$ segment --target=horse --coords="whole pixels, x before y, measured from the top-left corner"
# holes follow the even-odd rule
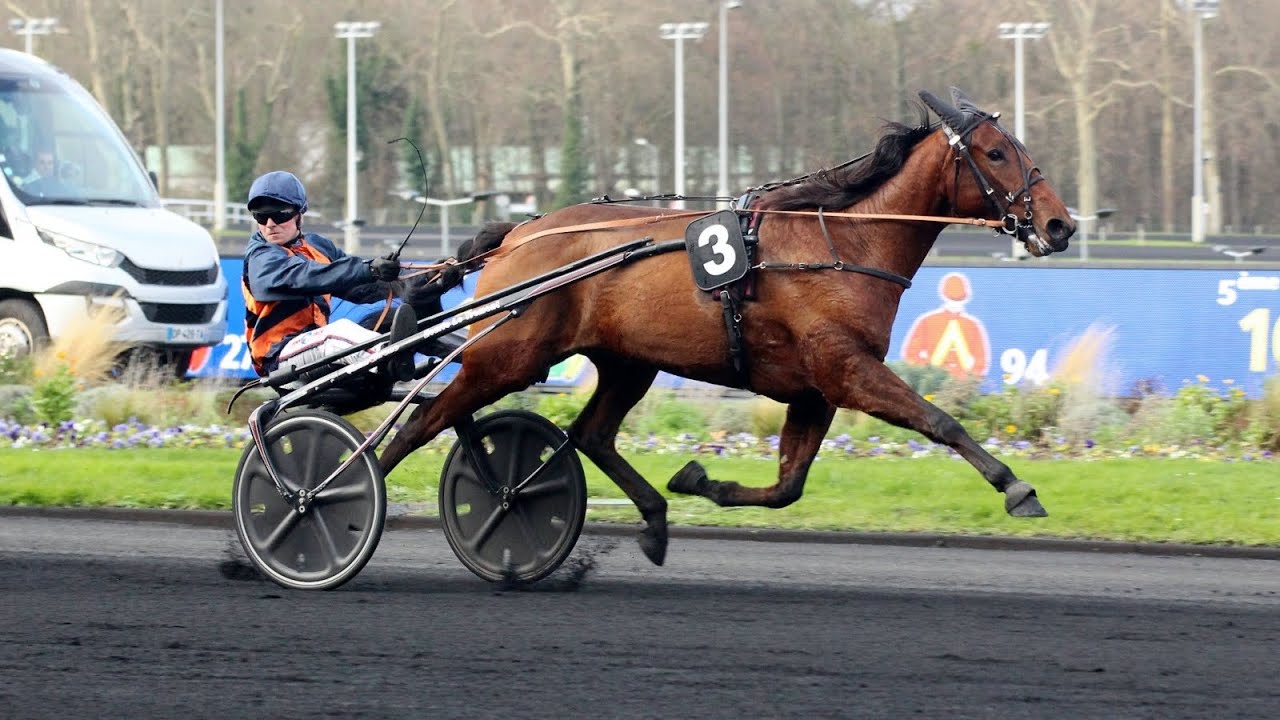
[[[617,452],[615,439],[625,415],[643,398],[659,371],[724,386],[744,388],[787,405],[780,441],[778,481],[770,487],[745,487],[732,480],[710,478],[698,462],[689,462],[666,484],[670,492],[702,496],[721,506],[785,507],[801,498],[807,473],[838,408],[850,408],[913,431],[952,449],[971,464],[1004,499],[1006,513],[1019,518],[1048,515],[1032,487],[975,442],[958,421],[917,394],[884,363],[900,298],[946,225],[972,216],[1016,238],[1036,258],[1065,250],[1076,228],[1066,207],[1019,141],[954,87],[950,104],[923,90],[918,126],[889,122],[870,156],[790,181],[761,187],[758,200],[747,212],[759,217],[756,265],[751,274],[755,298],[736,305],[737,338],[727,325],[722,302],[695,286],[686,253],[655,255],[564,287],[534,301],[518,320],[502,325],[465,350],[458,375],[435,398],[418,406],[378,458],[387,473],[415,449],[497,399],[544,379],[550,366],[575,353],[588,357],[598,371],[594,392],[567,432],[572,445],[601,469],[634,503],[644,523],[637,540],[649,561],[662,566],[668,545],[667,500]],[[683,238],[690,214],[659,207],[601,203],[573,205],[524,223],[493,223],[472,240],[468,255],[494,249],[475,287],[477,298],[634,238],[638,227],[654,239]],[[471,325],[472,336],[494,323],[491,317]],[[929,124],[928,109],[940,118]]]

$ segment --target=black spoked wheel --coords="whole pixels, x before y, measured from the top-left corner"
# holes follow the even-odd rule
[[[233,508],[239,537],[249,558],[262,573],[281,586],[297,589],[332,589],[348,581],[364,567],[377,547],[385,521],[386,501],[384,478],[373,451],[366,451],[347,469],[306,502],[304,511],[299,512],[297,500],[281,496],[256,448],[251,444],[242,456],[234,479]],[[316,488],[357,450],[366,437],[343,418],[324,411],[306,411],[281,417],[267,428],[263,444],[290,497]]]
[[[585,478],[580,461],[564,432],[544,417],[525,411],[498,411],[459,429],[459,436],[446,459],[440,483],[440,513],[443,530],[453,551],[465,566],[481,578],[491,581],[534,582],[552,573],[571,553],[583,526],[586,504]]]

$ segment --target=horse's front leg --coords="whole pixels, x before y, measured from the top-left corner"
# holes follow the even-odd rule
[[[801,497],[808,470],[821,445],[836,409],[819,394],[814,393],[789,405],[779,445],[780,458],[778,482],[772,486],[761,488],[743,486],[736,482],[710,479],[700,464],[691,460],[668,482],[668,489],[674,492],[704,496],[721,506],[760,506],[779,508],[789,505]]]
[[[858,410],[895,425],[917,431],[934,442],[949,446],[976,468],[995,489],[1005,494],[1005,509],[1009,515],[1021,517],[1042,517],[1047,515],[1032,486],[1018,479],[1009,468],[981,447],[954,418],[921,397],[881,361],[867,356],[863,358],[850,358],[838,387],[827,393],[838,405]]]

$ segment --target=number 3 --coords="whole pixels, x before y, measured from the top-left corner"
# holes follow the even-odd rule
[[[733,248],[728,242],[728,230],[722,225],[717,224],[706,227],[700,234],[698,240],[698,247],[704,247],[711,243],[711,250],[719,259],[706,261],[703,266],[710,275],[717,276],[722,275],[732,269],[736,260],[736,255]]]

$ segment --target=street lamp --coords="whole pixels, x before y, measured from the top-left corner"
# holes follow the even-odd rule
[[[449,238],[450,234],[449,207],[467,204],[486,199],[496,195],[496,192],[490,191],[488,192],[475,193],[467,197],[451,199],[440,199],[421,196],[412,197],[415,201],[440,208],[441,216],[441,228],[440,255],[441,259],[449,257]]]
[[[11,19],[8,24],[11,31],[16,34],[25,35],[25,52],[33,55],[33,35],[47,35],[55,32],[59,22],[57,18],[47,17],[45,18],[19,19]]]
[[[1079,236],[1077,241],[1080,246],[1080,258],[1082,262],[1089,262],[1089,226],[1093,221],[1108,218],[1118,210],[1114,208],[1101,208],[1096,210],[1094,214],[1081,216],[1074,208],[1068,208],[1068,215],[1077,221],[1079,229]]]
[[[634,144],[652,149],[653,157],[654,189],[654,195],[660,194],[660,152],[658,146],[652,143],[644,137],[634,138]]]
[[[998,30],[1000,39],[1014,39],[1015,55],[1015,136],[1025,144],[1026,140],[1024,123],[1023,40],[1034,40],[1042,38],[1049,30],[1050,24],[1046,22],[1037,22],[1009,23],[999,23]]]
[[[1000,39],[1013,39],[1015,49],[1015,64],[1014,68],[1015,82],[1015,110],[1014,115],[1015,123],[1014,136],[1025,143],[1026,139],[1025,126],[1023,54],[1023,40],[1036,40],[1042,38],[1049,30],[1050,24],[1046,22],[1032,22],[1010,23],[1006,22],[998,24],[998,31]],[[1018,258],[1025,256],[1026,250],[1015,237],[1012,241],[1011,257]]]
[[[347,75],[347,216],[344,226],[344,250],[349,254],[359,254],[359,238],[357,168],[357,153],[356,82],[355,39],[372,37],[380,27],[380,21],[364,22],[339,22],[334,24],[335,37],[348,40]]]
[[[727,11],[742,7],[740,0],[722,0],[719,4],[719,82],[718,105],[718,175],[717,196],[722,198],[729,196],[728,181],[728,94]]]
[[[1194,13],[1193,24],[1193,63],[1194,67],[1193,94],[1193,178],[1191,240],[1196,243],[1204,242],[1205,226],[1205,215],[1203,181],[1203,168],[1204,160],[1202,118],[1203,96],[1203,44],[1202,21],[1217,17],[1219,4],[1218,0],[1193,0],[1190,4]]]
[[[685,192],[683,93],[683,40],[688,39],[697,40],[704,36],[709,26],[706,22],[683,22],[679,23],[665,23],[660,26],[661,38],[675,41],[674,55],[675,59],[675,129],[674,150],[675,194],[682,197]],[[672,203],[672,207],[683,208],[685,204],[681,199]]]
[[[225,142],[225,116],[224,97],[225,91],[224,68],[224,0],[216,0],[215,11],[215,172],[213,218],[213,227],[216,234],[226,230],[226,210],[227,200]]]

